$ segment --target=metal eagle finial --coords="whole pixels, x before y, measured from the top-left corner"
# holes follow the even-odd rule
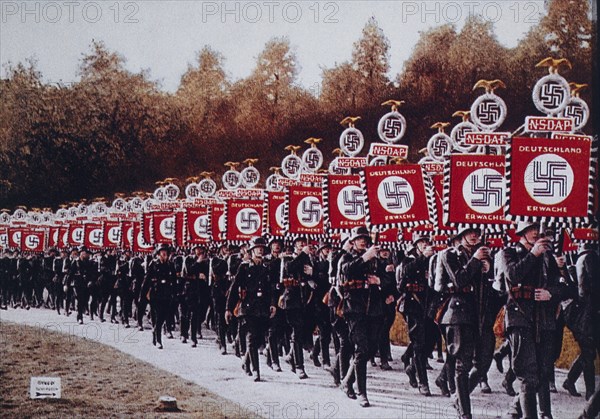
[[[233,162],[229,161],[224,164],[224,166],[228,167],[232,170],[235,170],[237,166],[239,166],[240,163],[238,162]]]
[[[301,148],[301,146],[289,145],[284,148],[286,151],[290,151],[290,154],[295,155],[296,155],[297,151]]]
[[[452,117],[461,117],[463,122],[468,122],[469,117],[470,115],[470,111],[457,111],[452,114]]]
[[[281,169],[280,167],[272,166],[274,167],[270,167],[269,170],[276,174],[279,174]]]
[[[549,74],[558,74],[558,70],[560,65],[564,64],[566,66],[570,69],[572,69],[572,65],[570,61],[566,58],[556,59],[551,57],[547,57],[539,62],[535,65],[536,68],[541,67],[548,67]]]
[[[332,151],[332,155],[333,154],[339,157],[343,155],[345,153],[340,149],[342,148],[336,148]]]
[[[395,100],[391,99],[386,101],[381,104],[383,106],[391,106],[392,110],[393,111],[397,111],[400,106],[406,102],[402,100]]]
[[[310,137],[303,142],[311,145],[311,147],[316,147],[316,145],[320,143],[323,139],[321,138]]]
[[[476,82],[473,88],[474,91],[478,88],[484,88],[487,94],[494,93],[494,91],[498,88],[506,88],[506,85],[500,79],[490,80],[481,79]]]
[[[346,125],[349,127],[354,127],[355,123],[362,118],[359,116],[353,117],[349,116],[340,121],[340,124],[346,126]]]
[[[449,126],[451,124],[447,122],[435,122],[430,128],[434,129],[438,129],[439,134],[440,133],[443,133],[445,128]]]
[[[200,176],[204,178],[210,178],[213,174],[214,176],[214,172],[212,172],[204,171],[200,173]]]
[[[243,163],[247,164],[248,166],[252,166],[259,161],[255,158],[248,158],[243,161]]]
[[[191,176],[187,178],[186,177],[186,182],[191,183],[197,183],[200,179],[200,177],[198,176]]]
[[[571,82],[570,81],[569,86],[571,90],[571,95],[575,97],[579,97],[580,93],[580,89],[581,90],[585,88],[589,85],[584,83],[580,84],[572,82]]]

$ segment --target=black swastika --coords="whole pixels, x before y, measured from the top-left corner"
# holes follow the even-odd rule
[[[360,145],[360,140],[359,136],[355,133],[351,132],[352,133],[347,133],[344,138],[344,144],[347,148],[348,150],[353,151],[357,150]]]
[[[230,172],[225,175],[225,182],[229,185],[236,185],[238,182],[239,178],[237,173],[233,172]]]
[[[411,207],[412,203],[411,197],[407,190],[409,186],[406,180],[401,181],[385,182],[383,186],[384,186],[384,193],[385,197],[387,206],[390,209],[399,209]]]
[[[344,213],[347,215],[355,215],[353,216],[361,215],[365,213],[364,202],[364,196],[362,191],[354,189],[355,190],[347,190],[343,191],[343,195]]]
[[[581,124],[584,118],[584,111],[582,107],[576,104],[570,104],[564,109],[563,116],[567,118],[573,118],[574,120],[574,125],[577,127]]]
[[[244,173],[244,175],[246,183],[254,183],[258,181],[258,176],[256,172],[252,171],[248,171]]]
[[[27,236],[26,240],[27,242],[27,247],[32,248],[34,248],[38,246],[40,242],[40,241],[39,237],[33,235],[31,236]]]
[[[303,200],[301,206],[301,214],[302,212],[301,221],[304,223],[309,224],[316,223],[319,221],[321,213],[321,207],[318,201],[308,200]]]
[[[471,195],[474,197],[471,201],[471,205],[477,207],[501,206],[502,202],[502,189],[501,184],[504,178],[499,174],[486,174],[482,176],[478,176],[474,174],[470,175],[471,184]]]
[[[254,231],[258,230],[260,221],[259,217],[257,213],[253,211],[245,211],[241,213],[240,220],[240,230],[247,231]]]
[[[196,231],[199,235],[208,234],[209,230],[209,226],[208,219],[203,217],[201,217],[197,219],[196,224]]]
[[[320,162],[320,156],[318,152],[314,151],[307,151],[307,153],[304,157],[304,160],[307,167],[311,169],[316,169],[318,166]]]
[[[543,106],[547,108],[555,108],[560,106],[564,99],[566,93],[561,85],[553,83],[544,83],[540,91],[539,99]]]
[[[567,167],[567,162],[553,161],[548,162],[534,161],[533,174],[533,180],[537,186],[533,190],[533,195],[537,197],[556,196],[565,197],[567,194],[567,175],[565,174]]]
[[[286,162],[286,168],[289,173],[294,174],[298,172],[300,168],[300,165],[297,159],[288,159]]]
[[[450,144],[444,139],[436,139],[433,143],[431,148],[434,155],[437,156],[441,156],[439,157],[446,155],[450,150]]]
[[[94,230],[91,234],[90,241],[93,243],[100,243],[102,238],[102,232],[99,230]]]
[[[173,220],[164,220],[161,224],[161,231],[165,237],[170,237],[174,235],[175,231],[175,224]]]
[[[389,117],[384,122],[382,131],[385,137],[390,139],[396,138],[400,135],[403,126],[402,121],[395,117]]]
[[[484,124],[493,124],[500,119],[501,112],[500,108],[496,102],[492,101],[482,101],[477,108],[477,116],[480,122]]]

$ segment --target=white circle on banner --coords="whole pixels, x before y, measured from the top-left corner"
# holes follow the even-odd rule
[[[192,200],[200,197],[200,191],[199,184],[195,183],[191,183],[186,186],[184,193],[185,192],[186,197],[188,200]]]
[[[529,194],[535,201],[545,205],[554,205],[563,202],[570,194],[573,188],[574,182],[574,173],[568,161],[562,157],[555,154],[548,153],[536,157],[527,165],[524,176],[524,182],[526,189]]]
[[[300,201],[297,207],[296,212],[297,217],[301,225],[308,228],[312,228],[318,225],[321,220],[322,212],[322,207],[320,202],[318,198],[313,196],[307,196]]]
[[[279,179],[282,177],[279,175],[274,173],[269,176],[266,181],[266,189],[269,191],[280,191],[284,188],[280,185],[279,184]]]
[[[230,190],[237,189],[242,183],[241,173],[235,170],[228,170],[223,174],[222,179],[223,184],[226,189]]]
[[[22,232],[20,231],[16,231],[12,233],[12,241],[15,243],[20,244],[21,240]]]
[[[88,237],[88,241],[93,245],[97,247],[101,247],[102,245],[102,229],[100,228],[96,228],[98,229],[93,229],[89,231]]]
[[[75,227],[72,231],[71,236],[71,240],[76,243],[79,244],[83,244],[84,238],[84,228],[82,227]]]
[[[396,111],[393,111],[386,114],[379,120],[378,127],[378,133],[381,140],[389,144],[396,143],[402,139],[406,130],[406,121],[403,115]]]
[[[134,243],[134,231],[133,227],[129,227],[126,232],[126,235],[128,239],[128,242],[132,244]]]
[[[175,201],[178,197],[180,193],[180,190],[178,186],[173,184],[169,184],[164,187],[165,195],[166,199],[170,201]]]
[[[353,157],[360,153],[364,145],[364,137],[361,131],[353,127],[348,127],[350,128],[345,129],[340,136],[340,147],[343,152],[347,155]]]
[[[235,222],[238,229],[241,233],[247,235],[251,235],[255,233],[259,230],[261,221],[260,215],[255,209],[251,208],[244,208],[237,213]]]
[[[275,219],[279,229],[283,229],[284,227],[284,214],[285,204],[281,203],[277,208],[275,212]]]
[[[243,186],[247,188],[253,188],[259,183],[260,179],[260,173],[256,167],[252,166],[248,166],[242,170],[240,174]]]
[[[38,236],[33,234],[29,234],[24,237],[24,243],[25,247],[31,250],[35,250],[39,245],[40,244],[40,240]]]
[[[466,177],[463,183],[462,192],[466,203],[472,210],[482,214],[491,214],[501,209],[504,205],[505,188],[504,183],[504,176],[496,170],[491,168],[483,168],[474,171]]]
[[[175,222],[173,218],[169,217],[170,218],[166,218],[162,219],[159,225],[159,230],[162,236],[168,239],[173,239],[175,236]]]
[[[210,236],[209,221],[209,216],[207,215],[202,215],[198,217],[197,217],[195,221],[194,222],[194,232],[199,236],[203,238],[209,238]]]
[[[310,147],[303,153],[302,158],[303,166],[308,173],[314,173],[320,169],[323,163],[323,154],[318,148],[314,147]]]
[[[383,166],[387,165],[388,157],[386,156],[374,156],[376,157],[372,157],[369,162],[369,166]]]
[[[218,221],[218,227],[220,232],[222,232],[226,231],[226,221],[225,214],[221,214]]]
[[[450,155],[454,147],[453,141],[448,135],[444,133],[438,132],[430,138],[427,144],[427,149],[429,153],[429,156],[438,161],[443,161],[446,156]]]
[[[115,227],[110,227],[108,231],[108,240],[113,244],[119,244],[120,240],[121,232],[121,230],[119,226],[113,226]]]
[[[286,176],[291,179],[295,179],[299,178],[303,164],[301,159],[297,155],[293,155],[289,154],[282,160],[281,169],[282,173]]]
[[[574,122],[573,131],[577,131],[582,129],[587,123],[589,118],[590,113],[589,108],[586,102],[581,99],[577,97],[572,97],[560,115],[562,117],[568,118],[572,118]]]
[[[382,206],[389,212],[393,214],[403,214],[409,211],[412,207],[414,203],[414,192],[411,185],[405,178],[398,176],[389,176],[382,181],[378,187],[377,194]]]
[[[570,89],[568,83],[565,78],[558,74],[549,74],[537,81],[533,88],[532,97],[534,104],[539,111],[551,115],[556,115],[563,111],[570,99]]]
[[[211,197],[216,193],[217,187],[216,182],[213,180],[209,178],[203,178],[198,184],[200,196],[201,195],[204,197]]]
[[[487,131],[492,131],[498,128],[504,121],[507,115],[507,107],[504,101],[498,96],[492,93],[487,93],[478,97],[473,103],[470,110],[470,115],[474,123],[480,128]]]
[[[339,193],[337,199],[337,205],[341,214],[348,219],[355,221],[364,218],[365,214],[365,198],[363,190],[359,187],[354,185],[350,185],[343,188]]]

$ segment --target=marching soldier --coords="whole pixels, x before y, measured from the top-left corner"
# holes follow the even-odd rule
[[[90,296],[89,291],[90,287],[89,284],[93,281],[97,271],[96,265],[90,259],[88,251],[84,246],[80,246],[79,249],[74,249],[72,255],[76,256],[72,260],[69,267],[68,276],[74,288],[75,294],[77,301],[77,320],[79,324],[83,324],[83,314],[88,306]],[[89,314],[93,317],[91,309]]]
[[[134,296],[133,289],[132,276],[130,275],[131,253],[129,250],[125,250],[119,259],[117,263],[116,276],[117,280],[116,285],[118,295],[120,299],[121,322],[128,328],[130,327],[129,320],[132,316],[132,305]]]
[[[138,255],[134,254],[128,262],[128,271],[127,269],[128,280],[132,283],[131,287],[133,291],[133,298],[136,305],[135,319],[139,331],[143,331],[143,321],[148,303],[146,296],[142,291],[142,286],[144,281],[146,270],[146,265],[144,260]]]
[[[329,317],[329,310],[323,300],[330,288],[329,279],[330,262],[329,257],[331,250],[331,245],[327,243],[323,242],[319,244],[317,251],[317,259],[314,263],[314,280],[308,283],[313,285],[313,293],[310,305],[308,309],[314,311],[315,320],[319,330],[319,335],[317,341],[314,346],[312,356],[315,366],[320,367],[319,352],[321,353],[322,365],[326,368],[330,368],[331,364],[329,350],[331,339],[331,323]]]
[[[571,303],[570,307],[577,305],[577,311],[571,314],[567,312],[567,318],[573,318],[571,328],[580,347],[581,353],[573,363],[563,384],[563,388],[567,389],[571,395],[579,394],[575,387],[575,383],[582,372],[586,388],[586,400],[590,399],[595,391],[595,382],[594,361],[597,353],[600,354],[600,309],[598,305],[600,301],[600,274],[599,269],[600,259],[595,245],[585,243],[581,245],[575,268],[578,286],[578,295],[575,302]]]
[[[540,224],[520,222],[515,232],[521,239],[514,247],[505,249],[503,253],[503,266],[508,298],[505,313],[505,323],[511,346],[513,369],[516,377],[522,380],[520,393],[511,410],[512,417],[537,418],[536,393],[539,401],[540,418],[552,418],[549,385],[550,370],[552,366],[554,333],[556,329],[556,315],[558,303],[561,299],[560,272],[552,252],[552,247],[549,239],[539,234]]]
[[[169,259],[169,255],[170,249],[168,245],[161,245],[157,250],[157,258],[149,263],[142,288],[142,294],[146,295],[150,303],[154,328],[153,333],[153,345],[158,345],[158,349],[163,349],[161,334],[162,329],[169,313],[173,298],[176,276],[174,264]]]
[[[284,337],[285,319],[283,310],[276,305],[275,313],[269,320],[267,354],[267,363],[275,372],[281,372],[279,357],[279,351],[280,341],[287,349],[289,353],[289,343]],[[283,247],[284,243],[281,239],[275,238],[269,243],[270,247],[270,253],[264,257],[269,273],[273,298],[277,300],[284,288],[280,285],[280,277]]]
[[[117,279],[115,274],[117,270],[117,258],[112,249],[108,249],[105,254],[100,255],[98,262],[99,278],[98,284],[100,297],[99,300],[99,317],[101,322],[105,322],[104,315],[106,311],[110,311],[111,315],[110,319],[111,323],[117,323],[116,317],[117,311],[117,301],[116,301],[118,290],[116,283]]]
[[[184,261],[181,275],[184,282],[183,283],[180,305],[180,332],[184,343],[186,343],[191,329],[191,333],[192,347],[197,347],[198,329],[200,326],[200,310],[199,303],[201,288],[201,270],[200,262],[203,261],[206,250],[197,244],[192,250],[192,254],[186,257]]]
[[[263,262],[263,257],[266,246],[266,241],[260,237],[252,239],[248,250],[252,259],[243,262],[240,266],[230,289],[227,301],[227,310],[225,315],[228,322],[232,319],[234,310],[236,310],[238,319],[245,325],[247,342],[245,360],[251,364],[254,375],[254,381],[260,381],[260,374],[258,350],[263,343],[268,326],[268,319],[275,314],[275,308],[271,293],[271,283],[268,276],[268,269]]]
[[[10,283],[9,279],[10,271],[10,263],[9,253],[6,249],[2,251],[2,256],[0,259],[0,309],[7,310],[9,302],[10,296],[9,289]]]
[[[390,335],[390,331],[395,320],[396,314],[395,303],[400,296],[397,289],[397,282],[395,276],[396,269],[393,260],[391,252],[389,248],[381,248],[378,255],[378,266],[385,266],[385,274],[388,278],[382,282],[382,291],[384,298],[382,331],[381,329],[380,338],[378,346],[380,355],[380,368],[383,370],[391,370],[392,368],[389,363],[393,359],[391,358]]]
[[[489,261],[489,248],[481,245],[481,230],[474,228],[461,228],[454,239],[457,245],[440,254],[437,260],[441,270],[436,273],[435,291],[445,292],[450,295],[442,309],[443,315],[440,322],[445,328],[447,345],[449,354],[453,357],[455,366],[455,381],[457,396],[456,405],[460,418],[472,418],[470,396],[469,375],[473,362],[473,356],[478,335],[477,330],[476,296],[474,291],[483,273],[487,273],[491,268]]]
[[[46,288],[48,292],[48,298],[50,301],[50,305],[46,302],[45,306],[48,308],[49,306],[53,309],[55,309],[56,301],[56,288],[54,285],[53,276],[53,263],[57,255],[56,249],[50,248],[47,252],[42,261],[43,284],[43,288]]]
[[[55,257],[52,263],[53,284],[55,299],[55,308],[60,316],[60,310],[66,297],[64,289],[65,285],[64,284],[65,273],[63,268],[68,257],[67,252],[61,249],[60,256]]]
[[[382,270],[377,265],[377,256],[380,249],[377,245],[370,245],[370,236],[366,227],[356,227],[352,230],[350,241],[353,246],[351,251],[343,256],[340,263],[344,280],[342,284],[343,294],[343,315],[348,325],[350,341],[354,347],[354,362],[342,382],[342,390],[348,395],[348,388],[356,378],[358,390],[358,400],[361,407],[371,406],[367,397],[367,363],[374,355],[378,345],[383,313],[381,288],[382,284]]]
[[[408,327],[408,331],[413,353],[411,362],[406,371],[413,382],[418,377],[420,393],[426,396],[431,396],[427,374],[427,359],[435,344],[435,330],[436,326],[432,319],[428,317],[428,280],[429,260],[433,253],[428,236],[416,236],[413,242],[413,247],[397,270],[398,291],[402,294],[397,308],[405,317]]]
[[[228,249],[226,245],[222,245],[219,250],[219,255],[211,258],[210,263],[210,271],[209,280],[211,288],[210,290],[212,298],[218,345],[222,355],[227,354],[227,343],[226,339],[227,325],[225,321],[225,317],[227,293],[230,285],[227,275],[227,266],[226,259],[228,255]]]
[[[308,378],[304,368],[303,346],[304,316],[304,310],[311,293],[308,286],[308,280],[312,280],[313,272],[311,257],[314,251],[312,247],[307,245],[306,239],[299,237],[294,240],[294,256],[290,257],[284,257],[282,261],[280,277],[280,281],[283,286],[283,292],[279,299],[279,307],[284,311],[286,323],[291,329],[290,343],[291,345],[291,358],[292,370],[297,374],[300,379]]]

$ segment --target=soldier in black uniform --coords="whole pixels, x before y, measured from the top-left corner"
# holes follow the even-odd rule
[[[105,312],[110,312],[110,319],[111,323],[117,323],[116,317],[117,313],[117,300],[118,288],[116,285],[117,258],[112,249],[108,249],[105,253],[100,256],[98,262],[99,277],[98,281],[99,301],[99,317],[101,322],[105,322],[104,316]]]
[[[61,250],[60,255],[54,258],[52,262],[53,285],[55,298],[55,308],[59,315],[62,306],[65,301],[64,281],[65,275],[64,268],[65,262],[68,258],[67,252],[65,250]]]
[[[0,309],[6,310],[8,307],[10,297],[9,290],[9,286],[10,262],[9,253],[7,250],[3,250],[0,259]]]
[[[209,282],[217,336],[218,345],[222,355],[227,354],[227,341],[226,339],[227,325],[225,321],[225,317],[227,293],[230,285],[227,275],[227,264],[224,258],[228,256],[226,251],[228,246],[221,246],[219,254],[214,256],[210,259]]]
[[[117,261],[116,278],[117,278],[116,282],[117,294],[120,299],[120,305],[121,321],[127,329],[130,327],[129,320],[132,316],[132,304],[134,296],[133,289],[132,277],[130,273],[131,265],[131,253],[129,250],[125,250]]]
[[[398,291],[402,294],[397,309],[405,316],[413,354],[410,364],[407,368],[407,373],[413,382],[415,374],[418,379],[420,393],[426,396],[431,396],[427,374],[427,358],[431,353],[435,344],[435,323],[428,315],[428,284],[429,260],[433,253],[429,237],[422,235],[417,235],[413,240],[413,247],[397,270]]]
[[[255,381],[260,381],[260,374],[258,349],[264,342],[265,334],[268,328],[268,319],[275,314],[275,302],[272,296],[271,283],[269,279],[269,271],[263,262],[263,256],[266,246],[266,241],[260,237],[252,239],[248,250],[251,255],[251,259],[242,263],[239,268],[234,280],[231,285],[227,302],[226,320],[230,321],[233,317],[233,311],[236,309],[238,320],[245,324],[247,342],[245,359],[251,363]]]
[[[383,315],[382,280],[385,280],[385,266],[380,266],[377,262],[377,256],[380,249],[378,245],[373,245],[367,249],[370,243],[370,236],[366,227],[355,227],[352,231],[350,239],[354,248],[348,253],[344,254],[340,262],[344,281],[342,285],[343,295],[343,315],[348,325],[350,341],[354,347],[354,362],[342,382],[341,388],[347,394],[355,376],[358,389],[358,399],[361,406],[366,407],[370,406],[367,396],[367,362],[374,356],[379,340]]]
[[[170,311],[171,304],[174,297],[174,289],[176,281],[176,276],[174,264],[169,259],[169,255],[170,249],[168,245],[161,245],[157,250],[157,258],[148,265],[142,289],[142,294],[147,295],[151,307],[154,330],[153,331],[153,344],[158,346],[159,350],[163,348],[161,334],[162,328]]]
[[[281,372],[279,357],[279,348],[280,344],[286,344],[289,352],[289,344],[287,340],[283,339],[285,330],[285,319],[283,310],[276,306],[276,311],[274,316],[270,317],[269,321],[268,336],[268,342],[266,350],[267,354],[267,365],[277,372]],[[276,301],[284,290],[280,283],[280,276],[282,259],[281,259],[284,244],[282,240],[278,238],[273,238],[269,244],[270,252],[264,259],[269,271],[269,278],[271,282],[271,286],[273,297]]]
[[[378,266],[385,266],[385,275],[387,278],[382,282],[381,289],[384,297],[383,314],[383,320],[378,347],[380,356],[380,368],[383,370],[391,370],[392,368],[389,363],[391,360],[390,331],[395,320],[396,314],[396,301],[399,299],[400,295],[397,289],[397,283],[395,275],[396,268],[392,256],[391,250],[386,247],[382,247],[379,252],[378,257]]]
[[[137,325],[139,331],[143,331],[143,321],[148,303],[146,296],[142,291],[142,286],[144,281],[146,269],[146,265],[143,259],[138,255],[133,255],[127,264],[129,265],[127,274],[132,285],[131,286],[133,290],[133,300],[136,306],[135,318]]]
[[[206,259],[204,257],[206,249],[198,245],[193,247],[191,254],[186,257],[183,262],[183,266],[181,275],[183,280],[183,286],[180,291],[180,332],[184,343],[186,343],[191,329],[192,348],[197,346],[198,330],[200,323],[199,319],[200,315],[199,310],[200,289],[202,280],[200,278],[201,273],[200,268],[200,262]]]
[[[313,278],[313,269],[311,257],[314,251],[312,247],[307,245],[306,239],[297,237],[294,241],[295,253],[293,257],[284,257],[282,260],[282,266],[280,278],[280,282],[283,287],[283,291],[279,299],[278,306],[284,311],[286,323],[291,329],[290,343],[291,345],[291,362],[293,371],[295,371],[300,379],[307,378],[304,368],[303,346],[304,316],[304,310],[312,292],[307,282]]]
[[[45,253],[47,254],[43,257],[42,264],[43,288],[47,289],[50,305],[46,300],[45,306],[50,308],[55,309],[56,303],[56,288],[53,281],[53,262],[57,255],[56,249],[51,248]]]
[[[566,311],[567,320],[580,347],[581,353],[573,363],[562,386],[572,395],[578,395],[575,383],[579,377],[583,373],[586,390],[586,400],[590,399],[595,391],[595,374],[594,361],[597,353],[600,354],[600,272],[599,268],[600,262],[596,245],[585,243],[580,246],[580,250],[575,267],[578,287],[578,294],[574,302],[570,304]]]
[[[314,312],[314,317],[319,330],[319,335],[313,349],[312,357],[315,366],[319,367],[323,365],[327,369],[331,367],[329,348],[331,340],[331,324],[329,316],[329,310],[323,300],[330,288],[329,277],[331,244],[322,241],[317,248],[317,257],[314,263],[314,273],[313,280],[308,283],[313,288],[311,301],[307,309]],[[319,354],[321,354],[322,365],[319,360]]]
[[[77,301],[77,319],[80,324],[83,324],[83,315],[89,303],[89,296],[90,282],[94,281],[97,274],[97,266],[90,259],[88,251],[84,246],[80,246],[75,252],[78,257],[72,260],[69,267],[68,276],[74,288]],[[92,317],[92,312],[90,309],[90,314]]]
[[[505,323],[511,346],[513,369],[517,377],[522,381],[519,395],[509,413],[514,417],[537,418],[536,393],[539,401],[540,418],[552,418],[549,385],[550,368],[553,368],[553,344],[556,327],[556,314],[562,291],[560,283],[561,274],[552,252],[551,242],[539,234],[539,223],[518,223],[516,232],[521,238],[515,246],[504,250],[502,266],[509,296],[505,313]]]
[[[32,257],[31,253],[26,255],[19,255],[17,261],[17,265],[18,289],[17,293],[18,297],[18,303],[29,311],[32,297],[32,282],[33,270]]]
[[[477,328],[477,297],[474,291],[481,278],[491,267],[482,261],[490,259],[489,248],[481,246],[481,230],[474,228],[461,228],[455,238],[455,242],[460,240],[460,244],[447,250],[439,255],[438,261],[441,271],[436,277],[435,290],[439,292],[448,292],[450,296],[445,303],[441,323],[445,328],[448,352],[454,358],[456,390],[457,394],[456,407],[461,418],[472,418],[470,396],[469,373],[473,363],[473,356],[478,335]]]

